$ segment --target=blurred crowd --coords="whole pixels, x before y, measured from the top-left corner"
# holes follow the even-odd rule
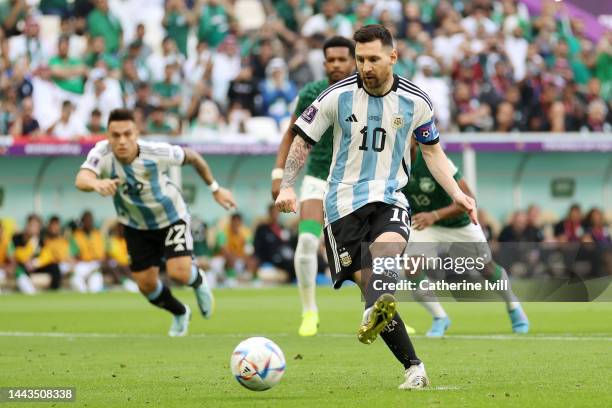
[[[139,291],[130,277],[127,247],[122,226],[113,219],[97,225],[91,212],[87,211],[77,220],[62,220],[54,215],[45,222],[35,214],[28,216],[22,228],[0,220],[0,287],[15,287],[25,294],[34,294],[40,288],[60,289],[64,288],[82,292],[96,292],[121,287],[129,291]],[[557,221],[542,215],[536,204],[523,211],[517,211],[512,214],[507,225],[500,226],[491,222],[483,210],[479,215],[480,223],[498,259],[513,276],[531,276],[552,274],[546,268],[559,268],[559,254],[567,252],[566,269],[571,272],[574,264],[581,256],[592,265],[583,268],[587,276],[612,274],[612,243],[611,232],[601,210],[592,207],[585,215],[579,205],[572,205],[566,217]],[[275,207],[271,204],[266,215],[247,224],[239,212],[219,220],[215,225],[208,225],[197,216],[192,219],[191,224],[194,246],[194,259],[206,273],[211,286],[263,285],[289,283],[295,280],[293,261],[297,240],[297,225],[295,217],[282,223]],[[325,253],[322,244],[319,252],[318,283],[329,283]]]
[[[0,134],[33,137],[45,134],[66,141],[83,135],[103,133],[109,111],[121,105],[135,109],[138,125],[143,134],[184,134],[205,135],[208,130],[223,130],[225,134],[244,134],[256,129],[277,133],[286,126],[294,99],[305,82],[324,78],[322,46],[326,38],[336,33],[350,38],[354,30],[366,24],[382,23],[396,36],[399,59],[394,70],[422,87],[432,98],[440,130],[478,132],[553,131],[612,131],[612,32],[594,41],[585,36],[583,22],[569,17],[562,2],[544,0],[541,15],[530,15],[526,7],[516,0],[263,0],[0,0]]]

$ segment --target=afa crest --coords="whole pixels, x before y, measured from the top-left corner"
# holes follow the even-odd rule
[[[426,193],[430,193],[434,191],[435,189],[435,184],[433,180],[429,177],[421,177],[419,181],[419,189],[424,192]]]
[[[393,116],[392,123],[392,127],[395,129],[399,129],[403,127],[404,125],[404,119],[402,115],[398,114],[397,114]]]
[[[349,253],[345,251],[346,252],[343,252],[339,255],[340,259],[340,261],[343,267],[347,267],[351,265],[352,263],[352,259]]]

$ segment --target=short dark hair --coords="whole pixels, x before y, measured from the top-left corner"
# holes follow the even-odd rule
[[[328,48],[337,47],[343,47],[348,48],[351,57],[355,58],[355,47],[354,42],[347,38],[340,36],[335,36],[328,39],[324,44],[323,51],[325,56]]]
[[[370,24],[362,27],[355,32],[353,36],[353,40],[357,43],[366,43],[371,42],[376,40],[380,40],[384,46],[389,46],[393,47],[393,38],[390,32],[387,28],[382,25],[378,24]]]
[[[91,111],[91,115],[92,117],[95,116],[100,116],[102,115],[100,109],[96,108],[95,108]]]
[[[112,110],[109,116],[108,120],[108,124],[109,126],[111,122],[116,121],[135,121],[133,113],[133,111],[129,109],[123,108],[118,108],[113,110]]]
[[[60,223],[60,217],[56,215],[52,215],[49,219],[48,222],[49,224],[54,223]]]

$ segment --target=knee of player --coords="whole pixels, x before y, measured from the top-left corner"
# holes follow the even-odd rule
[[[316,253],[319,245],[319,238],[311,233],[300,233],[298,237],[298,242],[296,250],[296,255],[298,256],[302,254],[309,254]]]

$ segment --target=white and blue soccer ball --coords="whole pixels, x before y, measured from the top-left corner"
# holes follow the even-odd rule
[[[270,389],[280,382],[284,372],[286,364],[284,355],[281,349],[272,341],[263,337],[251,337],[241,342],[233,351],[230,362],[230,366],[232,373],[238,382],[243,386],[254,391],[262,391]]]

